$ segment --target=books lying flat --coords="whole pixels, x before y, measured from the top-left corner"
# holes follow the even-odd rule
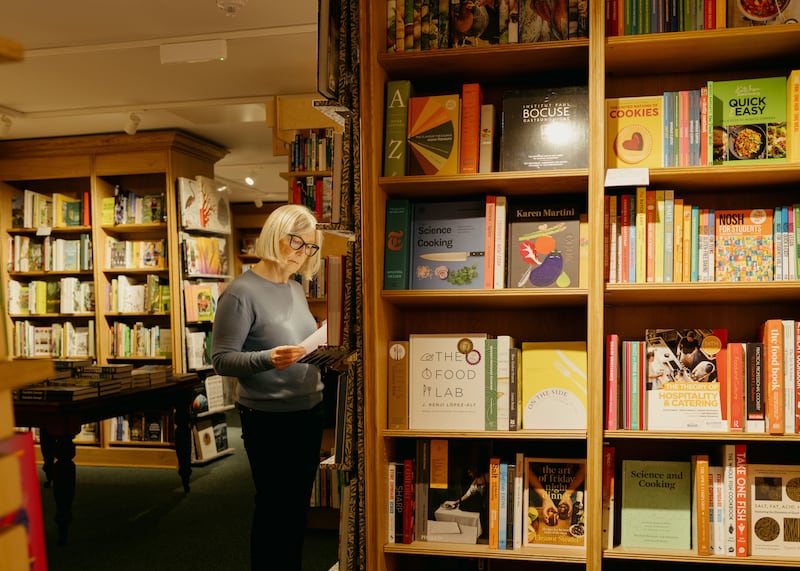
[[[348,363],[355,358],[356,353],[349,350],[341,346],[333,346],[321,345],[309,353],[303,356],[298,362],[314,365],[318,367],[334,367]]]

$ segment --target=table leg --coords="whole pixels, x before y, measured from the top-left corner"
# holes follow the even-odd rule
[[[59,530],[59,545],[66,544],[68,529],[72,519],[71,511],[75,493],[76,475],[76,468],[73,460],[76,452],[75,445],[73,441],[74,435],[64,435],[53,439],[54,443],[55,461],[52,468],[52,485],[56,507],[55,519]]]
[[[175,445],[178,464],[178,472],[181,478],[184,490],[187,494],[190,490],[190,477],[192,472],[191,463],[191,433],[189,407],[190,407],[190,397],[186,403],[179,401],[175,409],[174,419],[175,425]]]
[[[40,428],[39,433],[39,438],[40,448],[43,460],[42,468],[45,478],[44,487],[49,488],[51,485],[54,460],[54,452],[55,444],[54,439],[46,428]]]

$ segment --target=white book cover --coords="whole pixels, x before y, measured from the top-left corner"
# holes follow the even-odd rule
[[[800,554],[800,541],[798,541],[798,521],[800,521],[800,466],[784,465],[770,465],[748,464],[748,487],[750,508],[749,521],[750,556],[772,556],[797,558]]]
[[[486,334],[411,334],[409,338],[409,429],[458,430],[485,430],[485,372],[484,353]]]
[[[710,545],[710,554],[721,556],[725,555],[726,547],[725,548],[724,511],[724,478],[722,466],[709,466],[709,501]]]
[[[495,207],[494,267],[494,289],[502,289],[505,287],[506,277],[505,273],[506,267],[507,201],[506,196],[497,196]]]
[[[796,344],[795,333],[795,320],[786,319],[782,320],[783,332],[783,369],[784,377],[783,381],[784,391],[784,434],[796,434],[795,423],[796,392],[795,373],[796,364],[795,357]]]
[[[736,546],[736,448],[734,444],[725,444],[722,446],[723,478],[723,501],[724,555],[729,556],[736,556]]]
[[[494,104],[485,104],[481,106],[479,146],[479,173],[493,173],[494,138],[496,130],[496,113]]]

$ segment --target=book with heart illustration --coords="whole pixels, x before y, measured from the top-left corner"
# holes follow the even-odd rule
[[[664,165],[663,158],[664,99],[663,95],[613,98],[606,99],[606,168],[618,168],[639,167],[658,168]]]
[[[589,137],[588,86],[560,86],[540,89],[512,90],[504,93],[502,103],[501,172],[560,169],[588,168],[588,141]]]

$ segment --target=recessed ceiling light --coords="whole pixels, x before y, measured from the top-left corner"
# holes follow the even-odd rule
[[[253,186],[255,181],[254,180],[252,176],[246,176],[245,179],[244,178],[246,184],[250,186]]]

